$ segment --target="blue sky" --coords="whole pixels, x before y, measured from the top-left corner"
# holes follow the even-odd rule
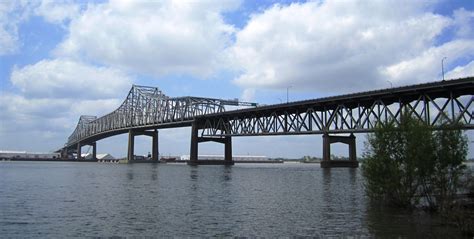
[[[102,115],[115,109],[125,97],[132,84],[157,86],[170,96],[188,95],[221,98],[234,98],[266,104],[286,102],[286,90],[289,86],[289,99],[293,101],[401,85],[441,80],[440,59],[447,57],[445,64],[446,78],[454,78],[474,75],[474,1],[312,1],[121,1],[0,1],[0,2],[0,149],[39,151],[49,151],[59,148],[73,130],[80,115]],[[317,136],[250,138],[237,138],[234,142],[234,153],[292,157],[300,157],[304,155],[321,156],[321,138]],[[163,154],[180,155],[189,153],[189,128],[173,130],[162,130],[160,150]],[[126,141],[124,135],[99,141],[99,152],[108,152],[119,157],[125,155]],[[138,152],[144,154],[149,151],[148,138],[140,138],[136,147]],[[204,144],[201,153],[222,153],[220,145]],[[347,156],[346,148],[336,144],[334,152]],[[365,136],[358,136],[358,152],[362,153]]]

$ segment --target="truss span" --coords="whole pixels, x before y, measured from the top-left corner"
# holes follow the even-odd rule
[[[474,116],[474,76],[460,79],[445,81],[374,91],[289,103],[221,113],[197,117],[196,128],[200,130],[200,137],[248,136],[306,134],[317,134],[371,132],[375,129],[377,123],[393,122],[399,125],[403,112],[410,114],[435,128],[455,126],[465,129],[474,129]]]
[[[75,145],[80,142],[87,141],[93,141],[110,136],[126,132],[130,129],[137,128],[149,128],[172,127],[185,126],[190,125],[195,117],[210,114],[223,113],[225,110],[225,106],[258,106],[254,103],[240,102],[237,100],[227,100],[186,96],[188,97],[178,97],[172,98],[165,95],[162,91],[155,87],[133,85],[126,98],[120,106],[112,112],[99,118],[95,116],[81,116],[75,129],[69,137],[65,147],[67,148]]]
[[[234,136],[286,135],[297,134],[322,134],[372,132],[377,124],[389,122],[399,123],[403,112],[407,112],[434,127],[442,127],[443,122],[448,125],[455,125],[464,129],[474,129],[474,76],[458,79],[373,91],[282,104],[257,107],[255,103],[240,102],[235,100],[229,100],[195,97],[178,97],[172,98],[165,95],[159,88],[134,85],[129,92],[126,99],[116,110],[102,117],[90,116],[81,116],[75,130],[68,139],[64,148],[70,149],[83,144],[92,143],[100,139],[138,129],[142,130],[172,127],[193,126],[193,132],[200,131],[200,137],[222,138]],[[227,111],[225,106],[255,106],[246,109]]]

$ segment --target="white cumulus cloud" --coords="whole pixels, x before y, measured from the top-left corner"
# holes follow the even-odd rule
[[[67,20],[71,19],[75,17],[79,14],[80,7],[71,0],[43,0],[35,10],[36,15],[44,17],[46,21],[53,23],[60,24]]]
[[[6,55],[14,53],[19,49],[19,43],[18,24],[25,19],[26,19],[29,13],[29,6],[27,2],[9,1],[0,1],[0,55]]]
[[[76,4],[71,0],[55,0],[27,1],[0,1],[0,55],[7,55],[17,53],[23,44],[25,44],[24,39],[21,39],[19,32],[19,28],[20,24],[28,20],[32,16],[41,16],[48,22],[56,24],[60,24],[67,19],[70,19],[78,15],[80,9],[78,4]]]
[[[124,92],[131,87],[132,79],[120,70],[106,67],[98,67],[67,59],[55,59],[51,60],[43,60],[31,65],[20,68],[14,68],[11,77],[11,81],[14,86],[20,89],[23,94],[29,97],[42,98],[104,99],[117,97],[117,95]]]
[[[442,69],[441,62],[444,57],[446,57],[444,62],[446,69],[448,65],[461,57],[473,59],[474,55],[474,40],[455,40],[436,47],[431,47],[419,55],[411,59],[405,60],[385,68],[383,72],[385,76],[386,76],[395,83],[406,85],[425,81],[441,80]]]
[[[448,79],[453,79],[467,77],[471,76],[470,77],[474,76],[474,60],[469,63],[463,66],[458,66],[456,67],[452,70],[446,73],[445,78]]]
[[[456,28],[456,32],[457,36],[462,37],[470,37],[470,38],[474,37],[474,11],[468,11],[463,8],[461,8],[455,11],[454,12],[454,17]]]
[[[30,98],[17,94],[5,92],[1,92],[0,97],[0,136],[0,144],[3,148],[42,151],[59,149],[65,142],[67,138],[73,131],[76,126],[79,116],[83,114],[96,115],[102,115],[111,111],[118,107],[122,99],[79,100],[72,98],[67,99],[49,98]]]
[[[234,80],[236,84],[246,89],[283,89],[290,85],[295,89],[337,93],[350,92],[386,86],[388,80],[398,83],[413,83],[436,80],[439,73],[440,61],[444,53],[452,61],[472,57],[473,42],[469,39],[458,39],[438,45],[437,39],[448,27],[456,27],[466,37],[466,23],[471,13],[459,11],[453,18],[432,13],[431,8],[436,2],[390,1],[320,1],[316,2],[296,3],[288,5],[275,5],[258,14],[253,14],[247,25],[236,34],[236,42],[231,51],[236,66],[243,73]]]
[[[162,76],[168,74],[189,74],[204,77],[209,76],[221,67],[225,57],[223,51],[231,42],[232,35],[235,30],[233,26],[225,23],[221,13],[239,6],[237,1],[221,1],[217,2],[207,1],[112,1],[103,4],[91,5],[80,16],[71,21],[68,35],[56,50],[56,55],[79,57],[128,70],[155,76]]]

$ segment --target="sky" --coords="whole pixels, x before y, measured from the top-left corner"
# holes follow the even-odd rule
[[[474,0],[391,1],[351,0],[321,1],[263,1],[242,0],[204,1],[196,0],[170,1],[136,1],[114,0],[107,1],[39,0],[32,1],[12,0],[0,0],[0,149],[48,152],[61,148],[75,128],[80,115],[103,115],[116,109],[122,102],[133,84],[159,87],[168,96],[197,96],[228,99],[236,98],[262,104],[273,104],[287,101],[293,101],[442,80],[441,61],[444,57],[445,79],[474,76]],[[233,153],[237,155],[265,155],[271,157],[299,158],[305,155],[322,156],[322,140],[320,135],[304,136],[233,137]],[[160,130],[160,155],[189,155],[190,141],[190,128]],[[117,157],[126,156],[127,136],[121,135],[98,141],[98,153],[110,153]],[[151,138],[141,136],[136,139],[136,154],[146,154],[151,151]],[[203,142],[199,149],[201,154],[223,154],[223,145]],[[357,152],[360,156],[364,150],[365,135],[357,134]],[[336,144],[331,151],[338,155],[347,156],[347,146]],[[474,157],[473,134],[468,132],[470,149],[469,157]]]

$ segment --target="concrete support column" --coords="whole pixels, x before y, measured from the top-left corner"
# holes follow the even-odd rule
[[[97,160],[97,156],[96,158],[97,154],[96,147],[96,142],[94,142],[91,144],[92,148],[92,160]]]
[[[227,162],[231,162],[233,161],[232,156],[232,140],[231,136],[226,136],[224,141],[225,149],[224,156],[224,160]]]
[[[323,155],[322,160],[325,161],[329,161],[330,159],[330,144],[331,144],[330,140],[330,136],[327,134],[323,134]]]
[[[191,134],[191,138],[190,155],[190,159],[189,159],[191,164],[196,163],[197,165],[198,155],[198,127],[196,122],[194,122],[192,126]]]
[[[357,161],[356,150],[356,138],[352,133],[349,137],[349,143],[348,141],[349,149],[349,160],[353,161]]]
[[[82,146],[80,142],[78,142],[77,145],[77,160],[81,160],[82,156],[81,158],[81,150]]]
[[[158,161],[159,159],[159,142],[158,138],[159,134],[158,135],[158,130],[155,129],[153,132],[152,139],[152,160]]]
[[[68,149],[67,148],[63,148],[61,151],[61,159],[67,159],[68,157]]]
[[[128,145],[128,147],[127,160],[132,161],[130,160],[134,160],[134,138],[135,136],[133,130],[129,130]]]
[[[359,166],[356,156],[356,144],[355,137],[352,133],[350,136],[331,136],[327,134],[323,134],[323,159],[321,163],[321,168],[342,167],[351,167],[355,168]],[[349,146],[349,160],[330,160],[330,144],[338,142],[343,143]]]
[[[232,156],[232,140],[231,136],[217,136],[199,137],[199,128],[200,126],[198,122],[193,122],[192,126],[191,135],[190,156],[189,160],[188,165],[198,165],[202,164],[211,165],[233,165],[234,163]],[[200,142],[214,142],[224,144],[224,160],[198,160],[198,146]]]

